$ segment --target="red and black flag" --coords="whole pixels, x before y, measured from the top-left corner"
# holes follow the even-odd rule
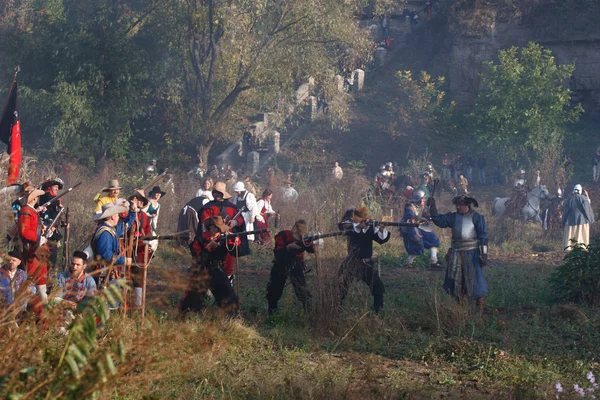
[[[7,145],[7,152],[10,156],[8,175],[8,185],[14,184],[18,180],[20,167],[22,160],[22,151],[20,125],[17,108],[17,74],[15,73],[1,116],[0,123],[0,140]]]

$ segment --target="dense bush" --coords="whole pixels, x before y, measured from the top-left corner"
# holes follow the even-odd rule
[[[600,304],[600,238],[597,238],[595,243],[588,246],[582,245],[575,246],[572,251],[565,256],[562,264],[558,267],[550,278],[550,282],[554,293],[557,299],[562,302],[567,302],[586,303],[592,305],[596,305]]]

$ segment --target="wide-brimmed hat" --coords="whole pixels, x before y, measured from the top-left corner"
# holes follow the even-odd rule
[[[130,201],[134,198],[136,198],[144,203],[144,207],[145,206],[147,205],[149,201],[145,194],[144,190],[142,189],[134,189],[133,194],[126,200]]]
[[[46,193],[42,190],[36,189],[32,186],[30,186],[24,189],[24,197],[25,195],[27,199],[26,202],[28,203],[33,199],[45,194]]]
[[[214,183],[212,190],[212,192],[219,192],[223,195],[223,199],[229,199],[233,197],[228,193],[226,188],[226,184],[223,182],[219,181]]]
[[[127,207],[120,205],[116,205],[113,203],[107,203],[102,205],[101,213],[95,214],[92,220],[97,221],[105,219],[117,214],[123,213],[128,211]]]
[[[466,205],[471,206],[478,207],[478,203],[474,198],[466,196],[467,195],[460,195],[453,198],[452,203],[455,205]]]
[[[58,178],[53,178],[55,179],[50,179],[44,182],[41,186],[41,190],[46,190],[50,187],[56,185],[57,185],[59,190],[62,190],[64,186],[64,182],[62,179]]]
[[[226,232],[230,229],[229,228],[225,223],[225,222],[222,216],[218,215],[219,216],[214,216],[209,218],[204,221],[204,228],[205,228],[207,232],[211,226],[215,226],[222,232]]]
[[[106,188],[102,189],[102,193],[103,192],[114,190],[121,189],[123,188],[121,187],[118,180],[114,179],[115,180],[109,180],[108,185]]]
[[[371,217],[367,208],[365,207],[358,207],[360,208],[356,208],[353,212],[352,219],[355,222],[361,222],[366,220],[371,219]]]
[[[162,198],[163,197],[166,195],[166,192],[162,191],[160,187],[158,186],[154,186],[151,190],[148,195],[148,197],[152,197],[155,193],[160,193]]]

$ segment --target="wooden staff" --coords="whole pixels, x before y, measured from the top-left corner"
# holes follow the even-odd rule
[[[67,206],[66,210],[65,221],[65,226],[64,245],[63,252],[64,260],[63,271],[67,270],[67,269],[69,265],[69,240],[70,236],[69,234],[70,230],[69,217],[69,209]]]
[[[126,235],[127,240],[126,244],[125,253],[126,258],[130,258],[133,262],[133,250],[135,238],[135,234],[137,229],[137,219],[135,219],[127,232],[127,237]],[[129,287],[129,282],[132,282],[131,275],[131,265],[126,265],[125,271],[126,275],[126,280]],[[128,292],[131,294],[131,291]]]
[[[143,326],[145,315],[146,292],[146,286],[147,272],[149,261],[149,244],[144,244],[144,259],[142,290],[142,306],[141,323]]]

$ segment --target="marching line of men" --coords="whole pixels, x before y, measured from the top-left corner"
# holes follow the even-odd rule
[[[75,298],[81,301],[107,285],[112,280],[124,276],[131,280],[135,292],[133,306],[141,306],[142,301],[145,237],[151,236],[153,232],[148,214],[142,210],[150,203],[143,190],[137,189],[126,199],[119,198],[121,187],[117,180],[111,180],[96,202],[96,213],[93,218],[97,224],[86,251],[74,253],[70,270],[65,272],[72,278],[58,278],[59,293],[76,291]],[[179,307],[182,316],[191,311],[201,311],[208,290],[212,293],[218,306],[234,314],[239,306],[238,296],[233,289],[235,259],[250,254],[246,229],[256,216],[256,205],[248,207],[248,196],[251,204],[257,201],[238,185],[233,187],[237,193],[233,203],[224,182],[216,182],[212,189],[212,200],[197,208],[198,224],[190,249],[194,260],[187,289]],[[416,191],[411,201],[407,203],[402,222],[414,222],[425,217],[439,227],[452,229],[452,246],[445,258],[447,263],[444,288],[458,299],[474,300],[482,311],[487,285],[482,269],[487,259],[487,234],[485,218],[472,209],[478,206],[475,199],[463,195],[453,198],[457,211],[438,215],[434,198]],[[385,287],[373,263],[373,241],[381,245],[389,241],[391,235],[384,222],[374,225],[366,207],[348,209],[339,225],[348,242],[348,255],[343,261],[338,274],[339,280],[340,304],[345,300],[352,282],[358,278],[368,285],[373,296],[373,310],[378,313],[383,308]],[[43,306],[47,301],[47,286],[49,255],[42,219],[55,217],[61,206],[36,208],[36,204],[43,204],[39,197],[48,194],[52,199],[62,187],[62,181],[52,180],[44,184],[46,192],[29,186],[24,189],[24,203],[18,213],[18,228],[23,250],[19,258],[37,296],[32,305],[37,314],[43,319]],[[283,230],[275,236],[274,260],[267,286],[268,311],[273,314],[289,277],[297,297],[306,311],[310,310],[312,297],[307,287],[305,273],[304,252],[314,253],[316,243],[305,241],[308,226],[304,220],[297,220],[291,230]],[[402,227],[401,231],[409,258],[408,267],[415,255],[422,255],[425,248],[430,249],[432,267],[441,267],[436,255],[439,241],[434,232]],[[92,272],[91,277],[87,272],[88,267]],[[8,255],[14,258],[16,252]]]

